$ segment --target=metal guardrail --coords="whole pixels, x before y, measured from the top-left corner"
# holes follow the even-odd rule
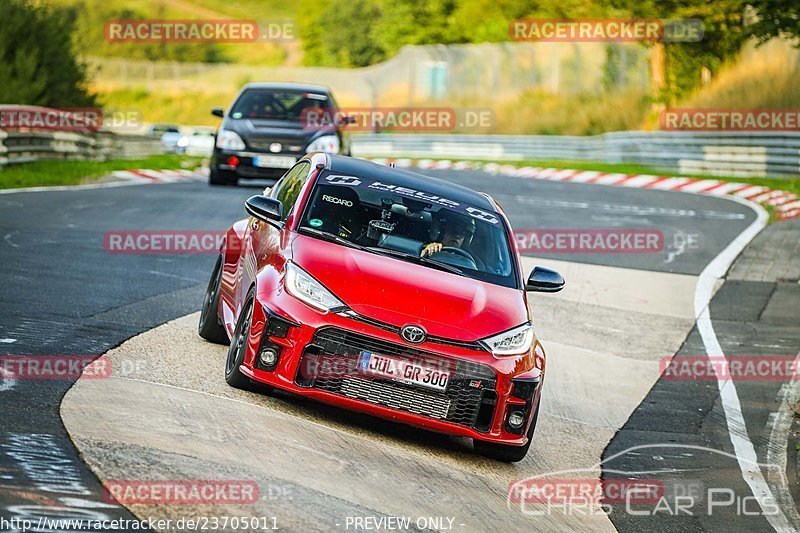
[[[649,166],[668,172],[746,177],[753,176],[800,176],[800,132],[660,132],[628,131],[586,137],[570,136],[528,136],[449,134],[373,134],[353,135],[352,155],[363,157],[390,157],[511,161],[595,161],[607,163],[631,163]],[[164,152],[164,148],[158,139],[137,135],[124,135],[101,131],[85,131],[77,132],[0,130],[0,166],[46,159],[85,159],[134,158]]]
[[[121,135],[108,132],[62,132],[40,131],[8,131],[0,130],[0,169],[7,165],[31,162],[46,159],[69,159],[102,160],[114,158],[136,158],[165,152],[164,147],[158,139],[134,135]]]
[[[768,176],[800,176],[800,133],[789,132],[659,132],[632,131],[609,133],[590,137],[439,134],[418,135],[394,134],[369,134],[353,136],[352,154],[361,157],[385,157],[517,161],[523,160],[556,161],[595,161],[607,163],[629,163],[645,165],[669,172],[747,177]]]
[[[165,152],[160,140],[140,135],[118,134],[99,129],[99,125],[89,120],[89,113],[47,108],[36,106],[0,105],[0,121],[7,129],[0,129],[0,169],[7,165],[31,162],[44,159],[69,159],[102,160],[113,158],[135,158]],[[61,124],[62,119],[69,125],[69,129],[56,130],[43,128],[45,124]]]

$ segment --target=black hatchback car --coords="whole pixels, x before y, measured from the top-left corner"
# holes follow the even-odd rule
[[[209,179],[210,185],[236,185],[240,179],[258,179],[277,180],[307,152],[319,151],[334,154],[350,155],[350,138],[344,127],[349,119],[343,115],[330,90],[322,86],[288,83],[249,83],[242,88],[227,113],[221,108],[213,108],[212,115],[224,118],[216,134]]]

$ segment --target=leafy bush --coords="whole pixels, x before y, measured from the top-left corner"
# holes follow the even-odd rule
[[[95,99],[86,88],[87,73],[85,65],[77,58],[72,45],[72,34],[74,27],[74,20],[69,12],[36,6],[24,0],[1,0],[0,5],[0,58],[0,102],[8,104],[26,104],[56,107],[94,106]]]

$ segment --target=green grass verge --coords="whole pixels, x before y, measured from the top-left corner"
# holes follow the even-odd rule
[[[0,189],[41,186],[70,185],[90,183],[115,170],[148,169],[175,169],[184,168],[191,169],[195,168],[202,162],[202,158],[176,155],[156,155],[139,159],[112,160],[99,162],[95,161],[72,161],[52,160],[8,166],[0,170]]]

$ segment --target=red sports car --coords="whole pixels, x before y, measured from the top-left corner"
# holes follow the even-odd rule
[[[199,335],[212,342],[230,343],[224,379],[233,387],[248,388],[254,381],[339,406],[436,431],[472,438],[477,452],[504,461],[520,461],[527,453],[536,424],[545,370],[545,354],[533,330],[525,291],[556,292],[565,285],[561,275],[538,266],[525,281],[509,222],[496,202],[488,195],[430,177],[343,156],[315,153],[305,156],[279,180],[268,196],[256,195],[245,202],[250,218],[238,222],[227,232],[207,290],[199,325]]]

